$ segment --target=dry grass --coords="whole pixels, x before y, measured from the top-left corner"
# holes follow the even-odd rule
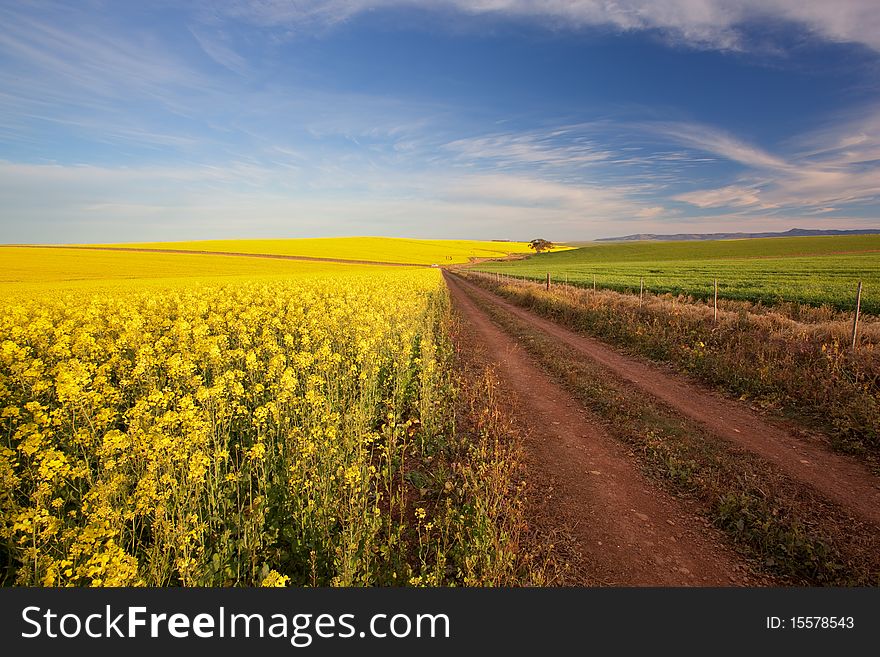
[[[579,331],[596,336],[656,360],[667,361],[713,385],[750,399],[762,408],[795,414],[826,431],[836,448],[876,459],[880,451],[880,321],[870,317],[861,325],[857,351],[849,348],[852,320],[826,309],[800,310],[804,317],[795,320],[791,307],[780,312],[726,301],[719,311],[717,322],[713,321],[713,308],[705,303],[693,303],[682,297],[645,294],[641,301],[638,295],[554,285],[548,292],[542,285],[524,281],[499,280],[492,275],[470,272],[465,275],[517,303]]]

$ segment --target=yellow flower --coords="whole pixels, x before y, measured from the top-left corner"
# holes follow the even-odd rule
[[[289,576],[282,575],[273,569],[269,573],[260,583],[260,587],[286,587],[290,580]]]

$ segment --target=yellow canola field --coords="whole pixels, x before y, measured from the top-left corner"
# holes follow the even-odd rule
[[[348,237],[344,238],[246,240],[226,240],[117,244],[104,246],[136,248],[193,250],[198,251],[285,255],[378,262],[432,265],[443,265],[467,263],[473,258],[502,258],[512,254],[534,253],[525,242],[459,240],[428,240],[373,237]]]
[[[406,561],[413,548],[404,542],[406,518],[388,511],[401,505],[404,483],[399,473],[408,440],[429,431],[439,398],[436,327],[447,301],[438,270],[334,266],[240,258],[172,256],[4,248],[3,314],[0,318],[0,539],[5,564],[1,583],[27,585],[352,585],[404,583],[422,574]]]
[[[53,289],[78,289],[87,292],[99,285],[104,288],[111,287],[129,289],[133,285],[153,287],[189,285],[198,284],[198,279],[219,280],[284,279],[310,277],[319,274],[339,273],[348,276],[369,276],[388,269],[366,265],[327,263],[231,256],[145,253],[83,249],[16,247],[0,246],[0,294],[21,294],[28,290]]]

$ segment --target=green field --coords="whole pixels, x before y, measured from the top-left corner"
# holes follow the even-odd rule
[[[598,287],[626,291],[638,291],[642,277],[647,290],[656,293],[686,294],[706,298],[712,294],[714,278],[719,278],[719,297],[772,304],[788,301],[818,306],[828,305],[841,310],[854,309],[857,281],[863,280],[862,310],[868,313],[880,315],[880,235],[775,238],[694,242],[643,242],[598,244],[564,252],[536,255],[520,261],[483,263],[475,268],[482,271],[501,272],[542,281],[549,272],[554,280],[591,287],[594,276]]]

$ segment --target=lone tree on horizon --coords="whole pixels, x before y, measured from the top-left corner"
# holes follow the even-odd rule
[[[556,246],[553,243],[547,240],[541,239],[534,239],[529,242],[529,248],[534,249],[536,253],[540,253],[546,250],[550,250]]]

